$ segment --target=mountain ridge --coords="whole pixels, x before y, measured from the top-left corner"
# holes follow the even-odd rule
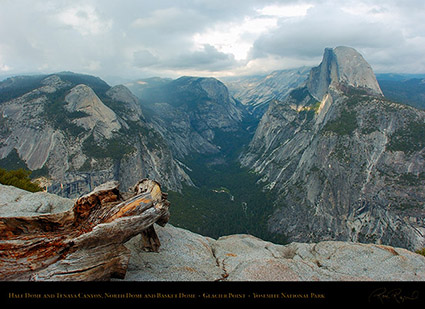
[[[2,102],[0,106],[2,128],[1,137],[0,158],[10,163],[14,160],[6,160],[11,154],[16,153],[15,162],[25,165],[36,174],[46,177],[48,190],[67,196],[78,196],[106,180],[117,179],[125,186],[130,186],[134,180],[142,175],[161,178],[164,184],[171,188],[180,189],[183,182],[190,182],[189,178],[175,161],[169,149],[156,129],[146,121],[136,97],[124,86],[111,87],[99,78],[87,75],[65,72],[45,76],[13,78],[1,83],[0,92],[9,92],[8,101]]]
[[[418,175],[424,170],[423,159],[423,143],[419,134],[424,128],[425,114],[411,107],[390,102],[383,97],[369,66],[361,56],[357,56],[355,62],[361,61],[354,73],[339,81],[337,58],[331,50],[326,48],[322,63],[313,69],[307,82],[291,92],[283,102],[274,102],[263,117],[247,151],[241,157],[241,163],[261,175],[264,188],[272,194],[278,196],[275,203],[276,210],[268,222],[269,229],[277,233],[285,233],[291,241],[314,241],[331,239],[342,240],[354,240],[362,242],[374,241],[411,248],[424,247],[423,209],[420,205],[423,198],[419,189],[422,180],[399,182],[410,174]],[[406,137],[406,143],[398,142],[402,135]],[[360,73],[365,70],[366,78]],[[350,55],[354,52],[348,49]]]
[[[339,47],[325,50],[322,62],[301,84],[299,79],[306,71],[295,70],[297,88],[282,94],[282,101],[277,100],[276,93],[270,93],[269,109],[262,118],[248,149],[240,158],[243,168],[233,161],[251,137],[257,121],[247,107],[233,98],[224,84],[215,78],[184,76],[177,79],[149,79],[136,82],[142,103],[126,86],[110,86],[96,77],[68,72],[36,77],[33,81],[26,77],[12,79],[0,84],[0,93],[4,94],[10,85],[18,82],[17,95],[0,106],[3,124],[11,123],[14,116],[17,127],[2,126],[1,162],[29,162],[35,174],[53,173],[60,182],[48,184],[53,192],[78,195],[107,179],[119,179],[125,188],[141,175],[153,177],[173,190],[180,191],[186,183],[191,188],[183,193],[193,193],[192,188],[201,189],[190,198],[199,198],[202,191],[218,207],[226,199],[225,207],[238,210],[235,221],[270,218],[267,226],[271,234],[317,240],[330,239],[370,240],[415,248],[423,244],[424,226],[421,186],[425,179],[423,169],[423,113],[384,98],[371,68],[361,55],[351,48]],[[234,184],[237,175],[240,183],[252,185],[253,179],[258,178],[254,187],[264,186],[266,192],[245,198]],[[226,186],[208,180],[199,181],[200,177],[225,179]],[[83,106],[83,100],[72,99],[81,90],[90,104]],[[200,217],[213,216],[219,209],[208,208]],[[232,177],[217,177],[219,172],[234,173]],[[11,135],[11,131],[20,132],[21,137]],[[57,144],[67,142],[67,146],[55,148]],[[46,157],[53,163],[46,169]],[[270,195],[275,199],[274,205],[269,205]],[[22,107],[26,108],[27,115],[22,115]],[[231,198],[220,196],[223,191]],[[239,207],[233,207],[235,197]],[[101,117],[104,112],[111,117]],[[22,125],[23,120],[31,125]],[[272,81],[274,74],[267,78]]]
[[[214,140],[218,132],[235,132],[239,130],[242,119],[246,113],[242,107],[230,96],[225,85],[215,78],[183,76],[174,80],[147,80],[140,84],[135,83],[132,87],[138,92],[142,107],[149,112],[150,121],[156,124],[164,138],[168,141],[176,157],[181,159],[190,154],[197,153],[220,153],[220,146]]]
[[[267,109],[271,101],[276,100],[283,100],[293,88],[297,87],[307,79],[310,68],[308,67],[301,67],[299,68],[274,71],[266,75],[226,78],[222,78],[223,82],[229,89],[230,94],[237,100],[241,102],[254,117],[260,119]]]

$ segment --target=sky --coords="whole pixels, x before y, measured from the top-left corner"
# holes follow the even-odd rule
[[[370,64],[376,73],[425,73],[425,0],[337,0],[311,1],[283,0],[279,1],[257,0],[33,0],[0,0],[0,76],[70,71],[98,76],[110,83],[154,76],[177,78],[184,75],[217,77],[262,74],[276,70],[307,66],[317,66],[320,62],[325,48],[343,45],[352,47],[359,51]]]

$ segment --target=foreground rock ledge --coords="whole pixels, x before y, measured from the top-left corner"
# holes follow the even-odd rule
[[[425,281],[425,257],[404,249],[381,245],[334,241],[325,241],[317,243],[293,243],[286,245],[273,244],[250,235],[231,235],[213,239],[167,224],[169,216],[167,199],[156,182],[145,180],[137,184],[133,193],[119,193],[117,183],[109,183],[97,188],[91,193],[80,198],[76,202],[43,192],[32,193],[9,186],[0,185],[0,280],[80,280],[173,281],[366,281]],[[159,224],[154,229],[154,222]]]
[[[158,226],[156,230],[161,241],[161,247],[158,253],[144,251],[139,247],[140,236],[131,239],[126,245],[132,252],[126,276],[124,280],[129,281],[425,281],[425,257],[405,249],[376,244],[367,244],[337,241],[326,241],[315,243],[293,243],[286,245],[280,245],[265,241],[250,235],[240,234],[225,236],[215,239],[207,237],[168,224],[162,228]]]
[[[50,280],[63,281],[74,280],[83,281],[108,280],[112,277],[124,278],[126,273],[131,252],[123,244],[135,236],[141,234],[141,247],[148,251],[157,251],[160,243],[153,226],[154,222],[163,227],[169,220],[169,203],[166,198],[166,194],[161,192],[160,185],[155,181],[144,179],[135,185],[134,192],[122,194],[119,190],[117,182],[109,182],[98,187],[92,192],[79,198],[71,209],[60,212],[26,216],[8,216],[3,214],[0,218],[0,280]]]

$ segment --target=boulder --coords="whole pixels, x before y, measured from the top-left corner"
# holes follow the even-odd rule
[[[44,192],[38,192],[34,193],[14,187],[0,184],[0,217],[27,216],[33,216],[43,214],[64,212],[71,209],[74,203],[71,199],[62,198],[62,197]]]

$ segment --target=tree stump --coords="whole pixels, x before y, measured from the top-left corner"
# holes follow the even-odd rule
[[[39,281],[43,280],[60,281],[85,281],[108,280],[112,277],[124,278],[127,269],[130,253],[124,243],[141,232],[145,250],[158,251],[160,243],[153,226],[156,223],[163,226],[169,221],[169,205],[166,194],[161,192],[160,184],[152,180],[142,179],[134,188],[134,192],[130,194],[120,194],[117,182],[109,182],[98,187],[92,192],[79,198],[71,209],[66,212],[25,217],[0,217],[0,280],[12,280]]]

